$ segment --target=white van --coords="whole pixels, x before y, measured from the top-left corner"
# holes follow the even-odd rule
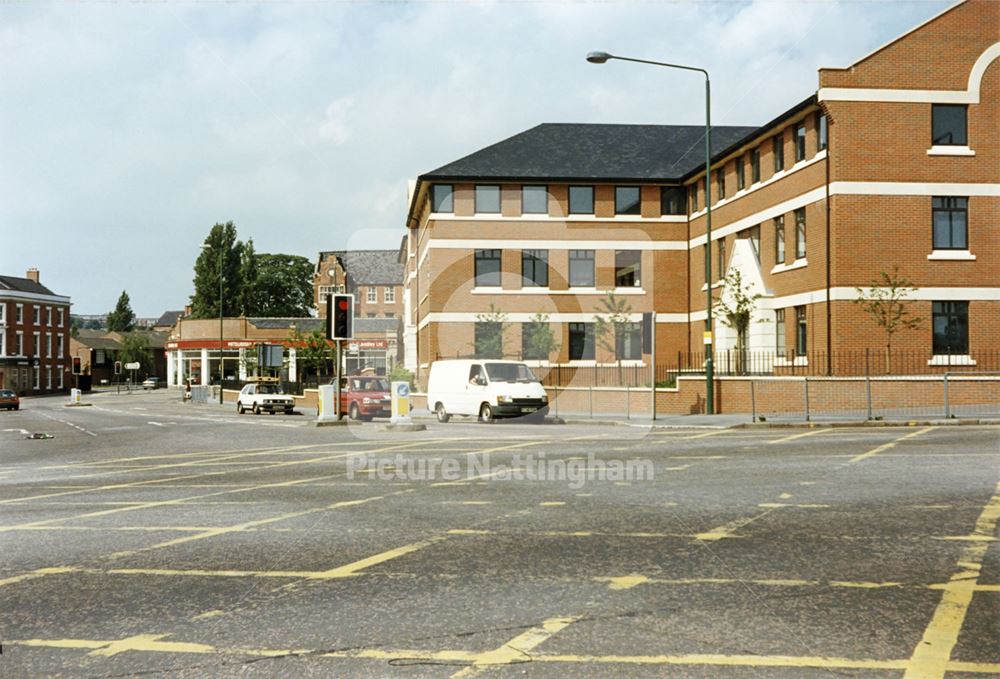
[[[486,359],[468,360],[438,360],[431,365],[427,393],[427,405],[435,412],[439,422],[447,422],[452,415],[478,416],[480,421],[491,422],[498,417],[516,417],[528,415],[544,416],[548,410],[548,397],[541,384],[528,367],[523,362]]]

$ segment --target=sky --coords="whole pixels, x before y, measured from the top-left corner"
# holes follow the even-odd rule
[[[257,252],[300,254],[314,261],[322,249],[398,248],[405,227],[407,180],[543,122],[704,124],[703,82],[697,74],[618,62],[597,66],[584,62],[593,50],[704,67],[712,74],[713,124],[760,125],[817,91],[817,68],[847,66],[953,4],[934,0],[870,2],[797,1],[709,2],[500,2],[306,2],[135,2],[123,1],[0,3],[0,274],[22,276],[33,266],[52,291],[72,297],[74,314],[106,313],[125,289],[140,318],[184,307],[192,293],[193,264],[208,230],[217,222],[234,221],[242,240],[252,238]]]

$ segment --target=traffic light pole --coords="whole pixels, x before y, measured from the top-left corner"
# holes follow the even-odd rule
[[[341,347],[342,345],[341,340],[335,340],[334,343],[336,368],[335,369],[335,405],[334,412],[338,420],[342,417],[341,408]]]

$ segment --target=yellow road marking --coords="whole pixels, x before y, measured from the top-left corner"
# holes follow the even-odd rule
[[[832,431],[831,429],[815,429],[807,432],[791,435],[769,441],[766,443],[773,444],[782,443],[820,434]]]
[[[748,517],[742,517],[729,522],[723,525],[695,535],[695,539],[702,541],[715,541],[733,537],[733,533],[737,530],[761,518],[774,511],[775,507],[772,507],[759,514]]]
[[[997,538],[989,535],[984,535],[972,534],[974,535],[954,536],[942,536],[934,537],[931,539],[950,541],[979,542],[990,542],[997,541]]]
[[[578,618],[572,617],[558,617],[545,620],[540,626],[532,627],[497,649],[477,655],[471,665],[452,675],[452,679],[462,679],[476,675],[485,667],[501,665],[507,665],[524,660],[529,652],[558,632],[573,623]]]
[[[920,435],[935,428],[936,427],[930,426],[911,432],[891,441],[850,459],[848,463],[853,464],[871,458],[879,453],[892,448],[903,441]]]
[[[804,504],[782,503],[761,503],[756,506],[763,508],[779,508],[788,507],[808,509],[813,509],[830,508],[832,505],[824,504]]]
[[[159,640],[169,635],[165,634],[153,635],[139,635],[115,641],[103,647],[92,651],[89,655],[94,656],[113,656],[123,652],[136,651],[154,651],[178,653],[215,653],[214,647],[204,644],[177,642],[164,642]]]
[[[957,564],[958,570],[945,585],[941,599],[920,641],[915,648],[907,665],[903,679],[941,679],[947,672],[952,651],[957,641],[981,573],[981,567],[990,543],[977,541],[965,546]],[[975,522],[974,535],[993,537],[1000,519],[1000,483],[998,483],[994,493]]]
[[[641,584],[648,582],[650,579],[646,576],[639,574],[631,574],[631,575],[607,578],[594,578],[607,581],[609,589],[616,590],[620,590],[629,589]]]
[[[4,579],[0,579],[0,587],[11,584],[14,584],[37,578],[43,577],[48,575],[70,573],[79,570],[74,567],[50,567],[48,568],[43,568],[16,576],[9,577]]]
[[[196,621],[200,620],[213,618],[218,617],[224,615],[224,611],[216,609],[214,609],[194,616],[189,619],[192,621]]]
[[[681,437],[684,439],[690,440],[699,439],[710,437],[726,433],[728,431],[724,429],[722,430],[713,431],[709,432],[688,436]]]
[[[532,662],[575,663],[603,663],[657,665],[696,665],[744,667],[851,669],[902,669],[907,661],[897,660],[854,659],[830,657],[786,656],[699,654],[639,656],[613,655],[578,655],[566,654],[552,655],[532,654]]]
[[[558,501],[549,501],[545,502],[539,502],[539,506],[547,507],[564,506],[566,505],[566,502]]]

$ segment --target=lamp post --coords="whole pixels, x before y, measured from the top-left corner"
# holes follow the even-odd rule
[[[705,191],[706,217],[706,241],[705,260],[706,282],[706,321],[704,337],[706,353],[706,413],[714,414],[714,370],[713,347],[713,307],[711,273],[711,199],[710,195],[711,175],[711,128],[710,105],[710,78],[707,70],[697,67],[618,56],[603,52],[589,52],[586,58],[589,63],[603,64],[610,60],[619,60],[670,68],[701,72],[705,78]]]
[[[220,366],[219,403],[223,406],[223,384],[224,376],[223,353],[224,344],[223,285],[223,242],[220,237],[219,246],[218,266],[219,286],[219,322],[220,326],[219,345],[220,354],[219,357]],[[205,251],[211,250],[209,244],[204,244],[201,248]]]

